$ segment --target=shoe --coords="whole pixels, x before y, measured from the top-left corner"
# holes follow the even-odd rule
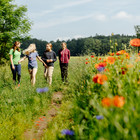
[[[20,84],[18,84],[17,88],[21,87],[20,86]]]

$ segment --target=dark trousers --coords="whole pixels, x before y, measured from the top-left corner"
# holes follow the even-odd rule
[[[17,64],[19,65],[14,65],[15,69],[13,71],[12,66],[13,65],[10,65],[13,76],[13,80],[16,81],[16,75],[18,75],[18,83],[20,83],[21,73],[21,64]]]
[[[68,63],[60,63],[61,75],[62,81],[65,82],[69,82],[67,81],[68,73]]]

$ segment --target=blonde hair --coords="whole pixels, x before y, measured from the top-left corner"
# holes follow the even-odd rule
[[[30,44],[28,48],[24,50],[23,49],[23,54],[28,55],[32,52],[35,52],[36,50],[36,45],[34,44]]]

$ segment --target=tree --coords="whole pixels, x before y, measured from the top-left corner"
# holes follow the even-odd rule
[[[9,53],[9,49],[13,42],[17,40],[20,41],[26,38],[30,38],[29,37],[28,33],[31,28],[31,23],[27,17],[26,16],[27,8],[24,6],[16,6],[18,5],[11,3],[14,1],[12,0],[0,0],[0,63],[3,63],[5,59],[7,59],[9,58],[8,51]]]

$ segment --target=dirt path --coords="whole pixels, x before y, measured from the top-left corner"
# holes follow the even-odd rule
[[[40,140],[44,134],[44,130],[46,130],[49,122],[52,121],[52,120],[57,114],[59,108],[60,108],[63,95],[62,96],[62,92],[55,92],[53,95],[51,102],[51,104],[48,109],[48,111],[46,115],[47,116],[40,116],[39,119],[37,119],[34,123],[34,124],[30,130],[25,131],[23,138],[24,137],[23,139],[28,140]]]

